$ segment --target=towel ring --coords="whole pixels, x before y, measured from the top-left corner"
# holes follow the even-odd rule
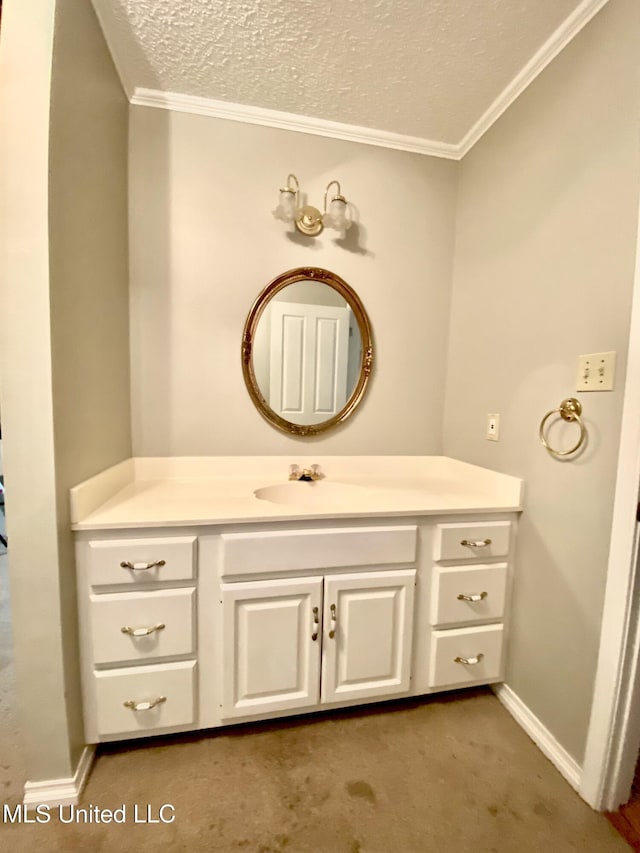
[[[579,400],[575,398],[567,398],[561,402],[559,407],[548,412],[542,419],[539,430],[539,438],[544,447],[553,455],[560,457],[567,456],[576,452],[582,445],[587,436],[586,428],[580,416],[582,412],[582,406]],[[580,428],[580,436],[575,446],[568,450],[560,451],[553,449],[548,443],[544,435],[544,428],[548,419],[555,413],[559,413],[562,419],[569,422],[576,421]]]

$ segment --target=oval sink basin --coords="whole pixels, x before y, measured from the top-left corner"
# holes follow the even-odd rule
[[[305,481],[294,481],[272,485],[260,488],[254,491],[255,497],[272,503],[305,506],[334,506],[338,504],[343,506],[352,502],[361,501],[367,494],[369,490],[359,486],[341,483],[318,480],[309,482]]]

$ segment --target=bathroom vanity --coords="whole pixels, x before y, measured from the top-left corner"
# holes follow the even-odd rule
[[[288,482],[290,457],[213,457],[172,459],[132,458],[73,488],[70,498],[76,545],[84,714],[87,743],[207,728],[501,681],[503,675],[517,518],[522,506],[522,480],[443,457],[314,457],[322,478],[314,482]]]

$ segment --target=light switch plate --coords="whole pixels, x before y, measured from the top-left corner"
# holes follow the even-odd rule
[[[499,441],[500,415],[496,413],[487,414],[486,436],[486,440]]]
[[[616,353],[612,352],[595,353],[578,356],[577,391],[613,391]]]

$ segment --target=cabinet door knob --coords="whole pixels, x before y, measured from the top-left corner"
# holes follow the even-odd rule
[[[460,545],[467,547],[475,548],[479,548],[486,547],[492,544],[492,540],[490,538],[486,538],[483,540],[469,540],[465,539],[461,540]]]
[[[317,606],[312,608],[313,616],[313,632],[311,637],[313,641],[317,641],[318,637],[319,627],[319,609]]]
[[[166,627],[164,623],[159,623],[154,626],[135,628],[135,629],[128,626],[124,626],[121,628],[121,632],[133,637],[141,637],[148,636],[154,633],[162,630]]]
[[[337,620],[336,604],[330,604],[331,621],[329,634],[329,638],[334,639],[336,634]]]
[[[484,654],[480,653],[473,657],[467,658],[459,656],[454,658],[454,662],[469,665],[476,665],[480,663],[484,658]]]
[[[466,594],[458,594],[457,599],[462,601],[475,602],[481,601],[488,597],[488,592],[484,591],[480,593]]]
[[[131,570],[135,571],[144,570],[148,570],[157,567],[161,567],[165,565],[165,561],[163,559],[145,563],[132,563],[129,561],[123,561],[119,564],[122,568]]]
[[[166,696],[160,696],[153,701],[137,702],[132,700],[128,700],[123,703],[124,707],[129,708],[136,712],[150,710],[162,703],[166,702]]]

